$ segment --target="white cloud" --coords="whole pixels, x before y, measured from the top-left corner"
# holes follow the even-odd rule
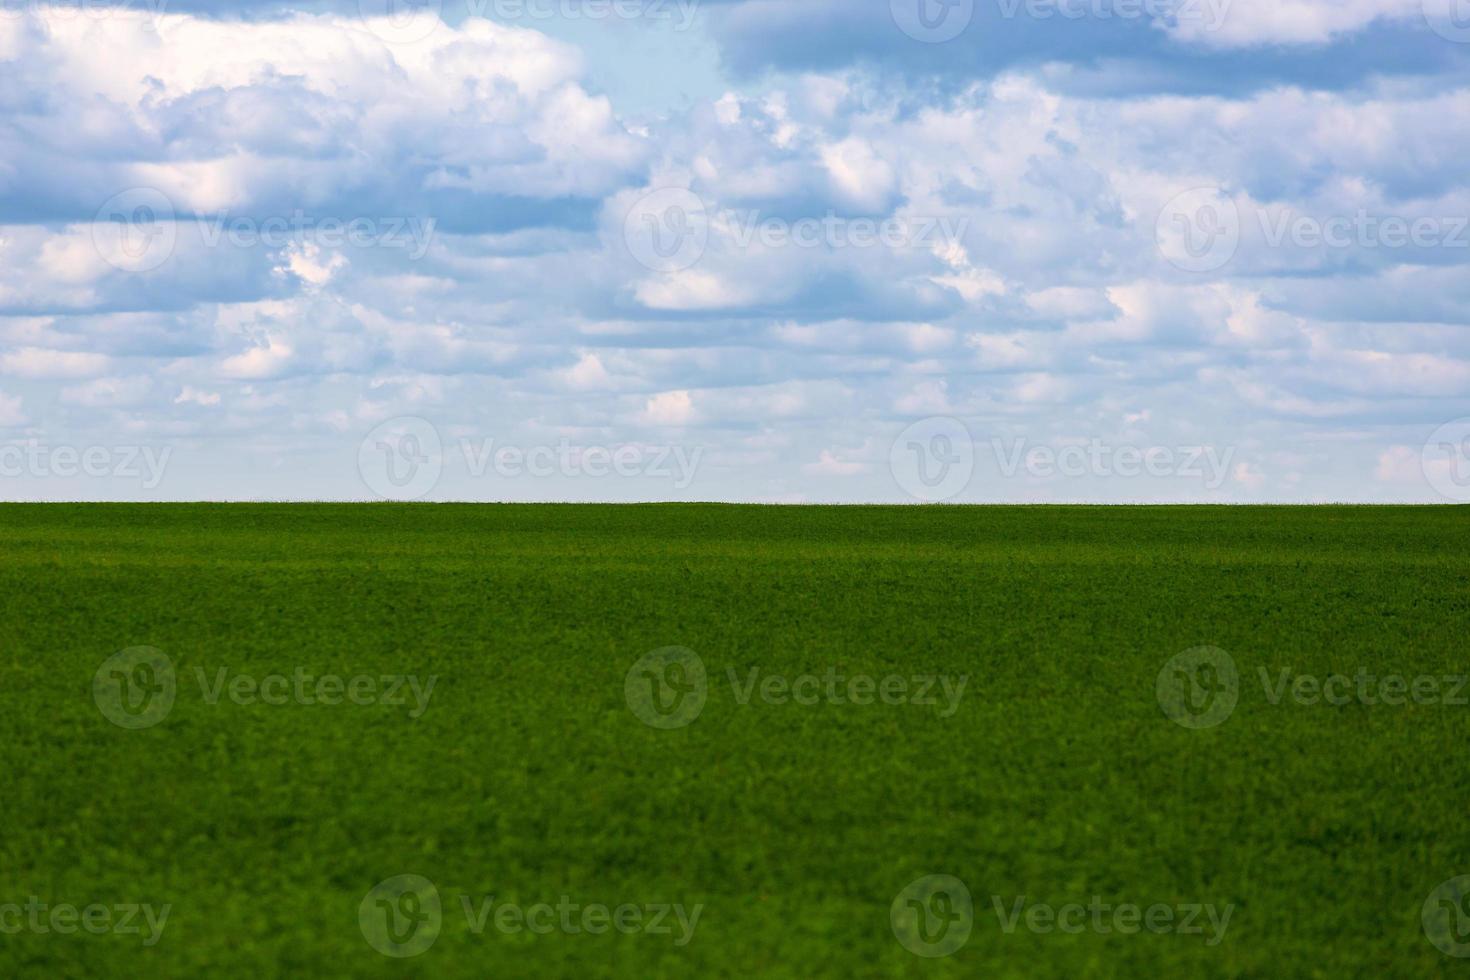
[[[582,355],[576,364],[562,372],[563,377],[569,387],[578,390],[604,390],[612,387],[612,379],[597,353],[587,352]]]
[[[866,141],[859,137],[851,137],[822,148],[821,160],[837,190],[852,204],[874,210],[883,208],[895,188],[895,176],[892,166]]]
[[[62,401],[93,408],[100,408],[135,405],[143,401],[153,387],[152,379],[145,376],[99,378],[80,385],[63,388],[61,395]]]
[[[255,380],[267,379],[279,375],[290,362],[294,353],[293,348],[283,340],[274,336],[266,336],[264,345],[257,345],[242,353],[225,358],[218,369],[224,377]]]
[[[1393,484],[1409,484],[1418,485],[1423,483],[1422,453],[1401,444],[1384,450],[1379,456],[1374,472],[1375,479],[1381,482]]]
[[[184,433],[279,459],[294,451],[325,466],[370,423],[412,413],[458,434],[511,424],[603,442],[647,437],[646,426],[680,427],[679,440],[711,447],[710,496],[801,497],[801,476],[829,476],[858,499],[892,495],[876,435],[913,416],[951,414],[975,426],[1072,439],[1124,425],[1128,439],[1252,447],[1230,490],[1240,499],[1357,494],[1366,473],[1409,488],[1404,429],[1470,413],[1470,282],[1465,249],[1273,247],[1265,232],[1282,216],[1470,215],[1470,92],[1459,77],[1362,79],[1354,90],[1280,84],[1134,97],[1100,84],[1097,99],[1057,64],[936,89],[852,67],[722,88],[686,111],[628,116],[587,82],[582,52],[541,34],[473,19],[414,45],[387,45],[350,18],[297,15],[229,22],[182,14],[86,19],[42,11],[0,23],[0,371],[0,424]],[[1407,4],[1237,3],[1214,37],[1177,36],[1217,47],[1325,44],[1386,18],[1403,28]],[[710,209],[708,246],[691,266],[663,275],[636,263],[622,237],[630,204],[655,186],[689,187]],[[1241,209],[1241,245],[1229,263],[1199,274],[1171,266],[1154,241],[1159,210],[1181,190],[1214,185]],[[269,217],[437,219],[432,250],[325,245],[309,231],[280,244],[242,245],[210,225],[219,208],[254,225]],[[126,272],[123,225],[91,222],[103,199],[138,183],[161,188],[176,209],[171,255],[154,269]],[[739,239],[746,214],[782,220],[904,219],[915,240],[859,247],[825,238],[809,247]],[[1099,59],[1099,83],[1123,71]]]
[[[1376,20],[1406,21],[1424,18],[1424,0],[1246,0],[1210,0],[1185,6],[1190,15],[1180,17],[1167,28],[1181,39],[1214,46],[1241,47],[1268,44],[1323,44],[1333,39],[1359,31]]]
[[[7,395],[0,390],[0,427],[17,427],[27,424],[28,420],[23,410],[22,400],[20,396]]]
[[[219,393],[200,390],[186,384],[174,400],[174,404],[194,404],[204,407],[211,407],[218,406],[221,402],[221,397]]]
[[[68,379],[89,377],[105,372],[110,362],[106,356],[96,353],[56,350],[27,347],[0,355],[0,373],[30,378]]]
[[[680,390],[661,393],[648,399],[643,412],[643,419],[648,423],[661,426],[685,426],[694,421],[696,414],[692,398],[689,392]]]
[[[318,288],[325,285],[338,273],[349,265],[349,260],[343,255],[336,253],[324,254],[321,248],[312,242],[294,243],[285,250],[283,265],[277,267],[278,271],[288,271],[310,286]]]
[[[1266,483],[1266,477],[1255,464],[1248,462],[1240,462],[1233,467],[1232,475],[1235,482],[1252,491],[1258,490]]]
[[[833,476],[846,477],[858,475],[868,469],[867,465],[859,461],[842,459],[836,451],[823,449],[820,453],[818,460],[803,467],[803,472],[809,475],[818,476]]]

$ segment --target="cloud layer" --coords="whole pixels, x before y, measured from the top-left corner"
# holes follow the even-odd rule
[[[622,29],[720,46],[728,90],[672,112],[627,114],[591,82],[588,55],[533,16],[497,20],[468,11],[367,18],[344,8],[7,8],[0,20],[0,448],[5,498],[336,498],[862,500],[1470,500],[1470,431],[1442,427],[1470,414],[1470,174],[1469,29],[1430,1],[1155,2],[706,2],[691,21],[650,2],[626,7]],[[120,472],[124,455],[168,457],[157,481]]]

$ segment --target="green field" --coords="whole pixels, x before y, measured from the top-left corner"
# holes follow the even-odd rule
[[[0,976],[450,976],[1436,977],[1470,972],[1431,941],[1420,913],[1439,884],[1470,872],[1470,690],[1458,689],[1470,667],[1470,508],[767,508],[720,506],[0,505],[3,777],[1,781]],[[907,908],[923,913],[923,939],[969,938],[948,957],[919,957],[899,941]],[[953,892],[894,903],[911,881],[949,874],[969,887],[972,916]],[[432,894],[369,890],[405,873],[432,881],[442,912],[432,918]],[[169,910],[161,929],[121,929],[128,905]],[[1160,705],[1162,684],[1195,684],[1178,725]],[[1228,652],[1239,680],[1195,659],[1169,660],[1198,646]],[[416,958],[388,957],[369,943],[374,941],[438,939]],[[637,662],[666,647],[686,647],[707,671],[702,687],[690,658]],[[1448,895],[1440,944],[1466,954]],[[1133,932],[1124,905],[1168,910]],[[636,697],[656,683],[683,685],[655,706]],[[93,932],[55,913],[94,905]],[[1230,915],[1222,931],[1192,905]]]

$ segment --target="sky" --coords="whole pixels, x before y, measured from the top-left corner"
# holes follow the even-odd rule
[[[1470,0],[315,0],[305,3],[228,0],[0,0],[0,500],[744,501],[775,503],[1470,502]]]

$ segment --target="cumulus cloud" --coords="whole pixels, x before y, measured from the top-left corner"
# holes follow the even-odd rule
[[[732,499],[893,499],[887,448],[905,427],[930,416],[963,419],[981,452],[999,434],[1053,444],[1246,447],[1224,487],[1185,492],[1179,483],[1010,483],[978,477],[960,499],[1417,499],[1415,449],[1437,425],[1470,413],[1470,176],[1470,84],[1464,50],[1399,1],[1232,3],[1211,26],[1169,16],[1045,18],[987,3],[957,41],[932,46],[903,33],[886,3],[709,3],[707,27],[731,66],[725,90],[670,111],[627,114],[595,84],[587,53],[536,30],[472,18],[396,44],[347,11],[303,14],[284,2],[250,19],[133,9],[90,20],[39,7],[0,23],[0,425],[55,439],[147,433],[178,443],[169,493],[208,497],[221,444],[240,473],[231,494],[352,496],[361,489],[355,469],[338,465],[376,423],[407,415],[439,427],[446,445],[468,436],[601,445],[671,441],[709,451],[689,494]],[[573,498],[597,489],[540,485]]]
[[[22,400],[19,396],[9,395],[0,391],[0,427],[11,428],[25,425],[28,420],[22,408]]]

